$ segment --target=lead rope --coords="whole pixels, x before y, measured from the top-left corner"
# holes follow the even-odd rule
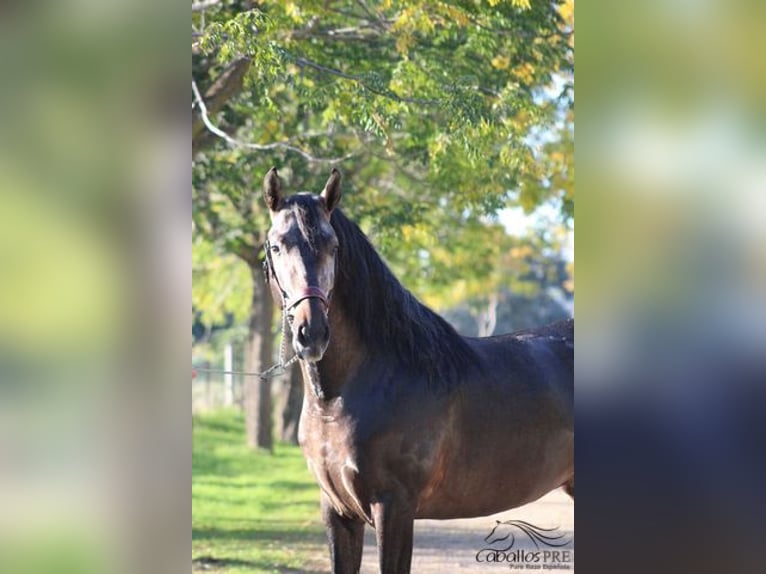
[[[280,374],[300,358],[297,354],[287,361],[284,360],[287,350],[287,339],[288,315],[287,309],[285,305],[284,296],[282,296],[283,302],[282,340],[280,345],[278,363],[266,370],[260,373],[252,372],[219,370],[214,369],[196,368],[195,371],[222,374],[235,374],[245,376],[258,376],[262,381],[271,378]],[[321,386],[318,370],[315,363],[307,363],[308,370],[307,371],[312,390],[316,398],[321,399],[325,398],[324,392]]]
[[[271,264],[268,241],[265,245],[266,257],[264,261],[264,266],[266,273],[266,282],[268,283],[270,273],[273,273],[279,290],[282,303],[282,331],[278,359],[278,363],[261,373],[219,370],[200,368],[195,369],[196,371],[223,374],[236,374],[246,376],[257,376],[262,380],[268,379],[284,372],[290,366],[298,360],[299,356],[295,354],[292,358],[285,362],[285,356],[287,352],[288,309],[286,295],[280,284]],[[316,363],[307,363],[307,372],[313,393],[317,399],[325,399],[324,392],[322,388]],[[338,261],[336,256],[335,265],[337,270]]]
[[[229,374],[245,376],[257,376],[263,380],[271,378],[283,373],[287,368],[296,362],[300,358],[297,354],[285,362],[284,358],[287,350],[287,311],[283,312],[282,331],[281,337],[282,341],[280,345],[278,362],[268,369],[262,372],[253,372],[199,368],[194,368],[195,371],[219,374]]]
[[[282,301],[282,320],[281,341],[279,349],[278,362],[268,369],[260,373],[256,372],[234,371],[200,368],[195,368],[196,371],[220,374],[235,374],[245,376],[257,376],[262,380],[269,379],[282,373],[290,366],[298,360],[299,356],[296,354],[286,362],[285,357],[287,353],[287,348],[288,312],[284,295],[280,288],[280,294]]]

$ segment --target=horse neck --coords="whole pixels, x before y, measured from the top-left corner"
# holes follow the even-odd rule
[[[341,300],[336,299],[332,302],[329,316],[330,342],[322,359],[317,365],[320,378],[320,383],[327,396],[334,396],[339,394],[343,387],[358,370],[362,363],[369,354],[367,347],[361,341],[358,331],[349,319]]]

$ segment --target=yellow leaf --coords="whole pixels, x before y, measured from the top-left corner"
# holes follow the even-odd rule
[[[510,0],[510,3],[515,7],[524,10],[530,9],[530,0]],[[503,0],[488,0],[491,7],[497,6]]]
[[[391,27],[392,30],[397,31],[406,28],[415,13],[416,9],[415,7],[408,7],[403,9],[399,15],[396,19]]]
[[[396,47],[397,51],[401,54],[406,54],[409,50],[409,49],[414,43],[414,38],[410,33],[406,33],[399,36],[396,41]]]
[[[287,14],[293,21],[300,24],[303,20],[302,14],[300,8],[293,2],[288,2],[285,6],[285,10]]]
[[[455,7],[451,6],[445,6],[446,11],[449,16],[454,22],[460,26],[465,26],[469,24],[470,20],[463,11]]]
[[[574,21],[574,0],[568,0],[559,6],[558,11],[563,20],[569,25],[572,25]]]
[[[510,64],[510,59],[505,56],[497,56],[491,60],[492,66],[498,69],[503,70],[508,68]]]
[[[522,82],[527,84],[532,83],[535,70],[534,66],[528,63],[524,63],[513,70],[513,75],[517,78]]]

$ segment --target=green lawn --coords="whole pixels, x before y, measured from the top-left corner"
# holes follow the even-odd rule
[[[237,573],[317,572],[329,570],[329,559],[319,513],[319,490],[309,473],[299,447],[278,443],[272,455],[250,451],[244,444],[244,417],[238,412],[226,411],[212,414],[195,415],[193,421],[192,514],[192,554],[194,571]]]

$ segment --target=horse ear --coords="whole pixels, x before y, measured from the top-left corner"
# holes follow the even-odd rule
[[[341,194],[341,174],[339,170],[334,167],[321,195],[328,212],[331,212],[336,207],[340,200]]]
[[[276,167],[272,167],[266,175],[264,179],[264,197],[267,205],[272,212],[278,211],[282,206],[283,200],[281,180],[278,175]]]

